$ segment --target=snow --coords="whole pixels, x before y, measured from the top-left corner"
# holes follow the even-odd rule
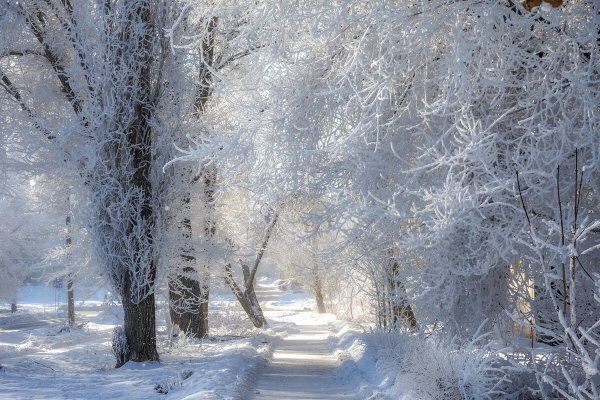
[[[362,338],[365,327],[339,320],[333,314],[316,314],[314,301],[309,294],[298,291],[280,291],[281,282],[259,279],[257,293],[269,322],[269,328],[263,331],[247,327],[250,323],[238,321],[244,316],[237,312],[234,297],[224,294],[216,295],[210,305],[213,315],[211,337],[203,340],[178,338],[170,342],[166,336],[164,321],[159,321],[159,342],[160,362],[128,363],[116,370],[110,342],[113,328],[122,321],[122,311],[119,305],[97,307],[103,295],[99,290],[94,302],[77,300],[77,316],[81,329],[62,330],[65,322],[61,313],[40,312],[54,288],[32,287],[23,289],[19,312],[13,315],[5,313],[0,314],[0,399],[152,399],[295,399],[388,399],[377,387],[385,388],[386,379],[375,370],[375,352],[367,348]],[[237,334],[224,328],[230,323],[238,330]]]
[[[84,324],[82,328],[59,332],[66,325],[62,312],[39,312],[45,306],[49,310],[47,295],[53,292],[41,286],[23,290],[19,312],[13,315],[5,313],[0,315],[0,399],[144,399],[153,398],[176,399],[237,399],[250,383],[254,372],[270,356],[273,337],[256,331],[251,335],[215,335],[205,340],[177,339],[170,345],[165,333],[164,322],[159,328],[159,349],[162,361],[142,363],[129,362],[119,369],[114,368],[115,360],[111,350],[112,329],[123,320],[120,306],[105,306],[100,312],[97,306],[99,300],[77,303],[77,321]],[[216,315],[222,315],[227,296],[218,296],[214,306]],[[234,310],[224,314],[226,322],[230,320]],[[215,322],[217,334],[225,329]],[[29,321],[23,328],[21,321]]]

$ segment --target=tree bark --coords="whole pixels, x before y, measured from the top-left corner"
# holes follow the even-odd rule
[[[203,295],[201,285],[196,277],[188,277],[191,275],[197,275],[197,271],[193,268],[187,266],[175,279],[169,282],[169,296],[171,304],[170,311],[170,315],[172,323],[177,325],[187,336],[198,338],[203,338],[208,334],[206,321],[207,315],[203,306],[206,296]]]
[[[149,259],[143,255],[155,241],[156,215],[153,206],[154,193],[151,177],[153,161],[153,132],[151,123],[155,100],[152,96],[152,45],[157,29],[152,23],[151,2],[141,1],[130,10],[129,21],[141,21],[144,25],[144,31],[140,33],[127,27],[124,34],[133,36],[124,38],[125,42],[132,42],[133,49],[139,51],[140,55],[129,62],[136,62],[140,65],[123,65],[124,68],[133,70],[139,80],[139,87],[132,89],[137,91],[131,116],[126,132],[127,147],[122,150],[126,153],[124,160],[130,159],[130,165],[116,165],[123,170],[118,178],[124,187],[136,195],[127,197],[129,210],[136,210],[138,215],[125,217],[132,220],[127,229],[125,239],[129,247],[128,261],[134,265],[126,265],[122,278],[121,295],[124,311],[124,329],[127,341],[129,361],[158,361],[159,357],[156,347],[155,310],[155,301],[154,290],[157,268],[155,256]],[[144,271],[141,281],[133,280],[140,271]],[[125,110],[122,115],[130,115]]]
[[[240,303],[242,307],[256,328],[263,328],[267,323],[256,295],[254,287],[257,271],[265,251],[267,247],[272,233],[278,220],[278,214],[271,209],[271,219],[265,233],[262,244],[257,253],[252,269],[245,263],[241,261],[244,285],[243,291],[236,283],[231,271],[231,265],[227,264],[225,268],[225,280]]]
[[[203,187],[205,214],[205,218],[203,222],[204,236],[205,241],[211,241],[214,237],[216,233],[216,222],[214,219],[214,207],[217,178],[217,168],[213,165],[209,166],[205,166],[201,177],[203,180]],[[208,306],[209,302],[209,290],[208,279],[210,275],[210,264],[213,261],[209,258],[201,268],[203,273],[206,275],[202,285],[200,311],[203,316],[203,330],[207,336],[209,332]]]
[[[208,302],[208,297],[204,290],[208,291],[208,287],[201,287],[199,274],[195,267],[196,262],[195,251],[192,241],[193,230],[190,214],[191,193],[186,190],[181,201],[183,217],[178,227],[181,233],[182,247],[179,259],[184,268],[173,267],[179,271],[169,281],[170,316],[172,323],[176,324],[186,335],[197,338],[205,337],[208,333],[207,319],[208,317],[207,308],[203,306]],[[184,180],[192,175],[191,168],[183,167],[182,176]],[[192,180],[191,184],[195,183],[199,177]]]
[[[159,356],[156,347],[155,306],[155,298],[154,293],[150,293],[138,303],[133,303],[130,280],[128,278],[122,294],[122,300],[124,312],[124,328],[127,340],[128,352],[125,362],[129,360],[138,361],[159,361]],[[122,366],[117,364],[118,367]]]
[[[95,146],[95,153],[91,160],[86,150],[77,161],[95,206],[97,224],[94,229],[101,253],[99,261],[104,263],[110,279],[120,293],[124,310],[124,330],[129,351],[126,357],[118,362],[158,360],[156,345],[154,292],[157,267],[154,252],[157,216],[153,208],[156,191],[151,178],[155,150],[153,141],[152,116],[159,97],[163,63],[166,52],[157,55],[153,46],[164,31],[155,25],[153,15],[160,3],[147,0],[126,0],[118,3],[119,11],[111,9],[116,3],[105,1],[97,16],[105,31],[94,36],[98,43],[86,43],[91,37],[80,37],[80,31],[73,19],[73,10],[71,1],[55,2],[31,2],[30,6],[22,7],[28,26],[40,45],[41,53],[54,71],[62,92],[78,119],[86,138]],[[27,106],[6,76],[0,73],[1,80],[26,112]],[[53,29],[48,23],[63,31],[65,42],[56,45]],[[101,76],[96,76],[100,70],[95,69],[96,62],[103,63]],[[45,136],[49,139],[56,137],[50,132],[45,131]],[[69,21],[59,21],[62,11]],[[80,69],[70,68],[78,60]],[[63,47],[70,42],[72,52]],[[58,20],[45,12],[51,10]]]

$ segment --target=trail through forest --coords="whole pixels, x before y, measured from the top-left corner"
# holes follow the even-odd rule
[[[335,333],[330,325],[332,315],[321,315],[299,307],[299,303],[292,301],[288,302],[277,296],[276,292],[268,292],[264,286],[258,298],[271,298],[266,303],[266,312],[270,322],[276,330],[285,330],[286,334],[276,347],[271,362],[261,370],[257,379],[255,390],[247,397],[252,400],[299,399],[311,400],[340,399],[357,399],[352,383],[340,379],[338,371],[339,361],[333,349],[329,348],[327,338]]]

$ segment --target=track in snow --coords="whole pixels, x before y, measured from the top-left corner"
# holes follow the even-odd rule
[[[301,399],[305,400],[358,399],[354,393],[354,387],[347,385],[337,379],[338,358],[325,347],[326,339],[331,332],[326,322],[315,313],[296,310],[294,315],[287,314],[286,320],[293,323],[297,326],[290,334],[280,341],[274,352],[272,361],[264,367],[257,379],[255,389],[250,395],[249,400],[288,400]],[[271,321],[275,320],[277,326],[277,316],[273,315]],[[270,308],[268,304],[265,308],[268,312]],[[281,311],[283,307],[276,307]]]

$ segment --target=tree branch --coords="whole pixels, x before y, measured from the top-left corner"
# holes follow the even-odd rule
[[[243,292],[234,280],[231,269],[231,265],[229,262],[225,267],[225,281],[234,293],[234,294],[238,299],[243,297]]]
[[[256,275],[259,264],[266,249],[272,232],[275,226],[278,219],[278,214],[274,213],[273,217],[270,222],[267,228],[263,242],[257,254],[255,262],[248,278],[246,282],[246,288],[252,287],[254,279]]]
[[[532,225],[531,227],[531,222],[527,208],[525,203],[520,184],[519,174],[517,170],[516,172],[516,176],[517,184],[519,195],[524,212],[527,219],[530,229],[531,231]]]
[[[217,23],[217,17],[211,17],[207,29],[207,38],[202,42],[201,55],[201,62],[202,64],[199,76],[199,81],[198,88],[194,105],[195,115],[198,119],[203,114],[207,102],[211,94],[213,75],[212,70],[214,62],[214,40]]]
[[[39,9],[36,17],[40,25],[36,23],[31,15],[26,15],[25,18],[32,32],[42,47],[43,51],[42,55],[47,59],[57,76],[61,85],[61,88],[71,106],[77,115],[81,115],[83,108],[82,100],[78,99],[68,79],[65,69],[60,62],[58,55],[54,53],[48,44],[46,43],[43,31],[41,26],[45,26],[45,16]]]
[[[266,47],[266,45],[259,45],[252,47],[241,52],[235,54],[231,56],[216,67],[216,70],[219,71],[227,66],[233,62],[237,60],[247,56],[251,54],[258,49]]]
[[[0,86],[3,88],[14,98],[21,108],[28,116],[31,120],[34,127],[42,132],[46,138],[51,140],[56,138],[55,134],[50,131],[46,128],[41,126],[37,121],[33,112],[27,105],[23,99],[20,93],[16,87],[8,77],[0,69],[0,79],[1,83]]]
[[[22,57],[23,56],[30,55],[43,56],[43,54],[36,50],[10,50],[0,54],[0,58],[11,56],[18,56]]]

